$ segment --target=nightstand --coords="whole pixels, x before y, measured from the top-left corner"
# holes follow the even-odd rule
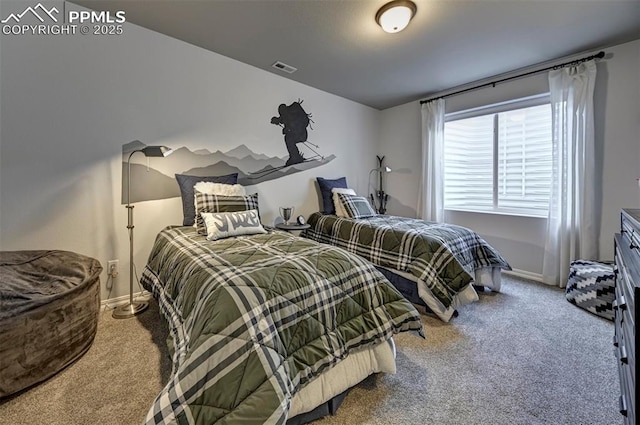
[[[302,224],[304,225],[296,224],[288,224],[280,223],[275,225],[276,228],[282,230],[289,232],[296,231],[301,231],[310,228],[310,224]]]

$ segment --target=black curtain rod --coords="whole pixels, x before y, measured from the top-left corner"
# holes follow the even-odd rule
[[[559,69],[568,66],[580,64],[580,63],[596,59],[602,59],[605,55],[605,51],[600,51],[599,53],[583,58],[557,65],[551,66],[541,69],[501,79],[496,81],[490,82],[458,91],[440,96],[435,97],[420,101],[420,104],[422,104],[456,95],[470,91],[490,86],[494,87],[497,84],[531,75],[543,72],[545,71]]]

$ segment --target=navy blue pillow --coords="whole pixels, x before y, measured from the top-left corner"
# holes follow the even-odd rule
[[[342,177],[337,179],[331,180],[325,179],[320,177],[316,177],[319,186],[322,198],[322,204],[323,214],[335,214],[336,212],[335,207],[333,202],[332,191],[333,188],[347,188],[346,177]]]
[[[195,212],[194,187],[197,182],[208,182],[228,184],[232,185],[237,183],[238,172],[229,175],[217,176],[200,176],[175,174],[175,177],[178,183],[180,189],[183,207],[183,226],[192,226],[195,221]]]

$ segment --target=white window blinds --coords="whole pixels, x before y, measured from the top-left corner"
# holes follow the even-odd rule
[[[550,188],[552,151],[551,130],[551,111],[548,97],[544,96],[468,111],[450,116],[445,124],[444,153],[444,197],[445,209],[505,213],[521,215],[547,216]]]

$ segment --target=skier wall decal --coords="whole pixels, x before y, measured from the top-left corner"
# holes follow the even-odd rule
[[[298,149],[297,145],[301,143],[306,144],[308,148],[309,145],[317,147],[318,146],[308,143],[308,136],[307,127],[311,128],[310,125],[313,121],[310,119],[311,115],[304,110],[301,105],[302,101],[299,100],[287,106],[286,104],[280,104],[278,108],[279,116],[275,116],[271,118],[271,124],[281,126],[286,147],[289,154],[289,157],[285,165],[288,166],[303,162],[305,159]]]

